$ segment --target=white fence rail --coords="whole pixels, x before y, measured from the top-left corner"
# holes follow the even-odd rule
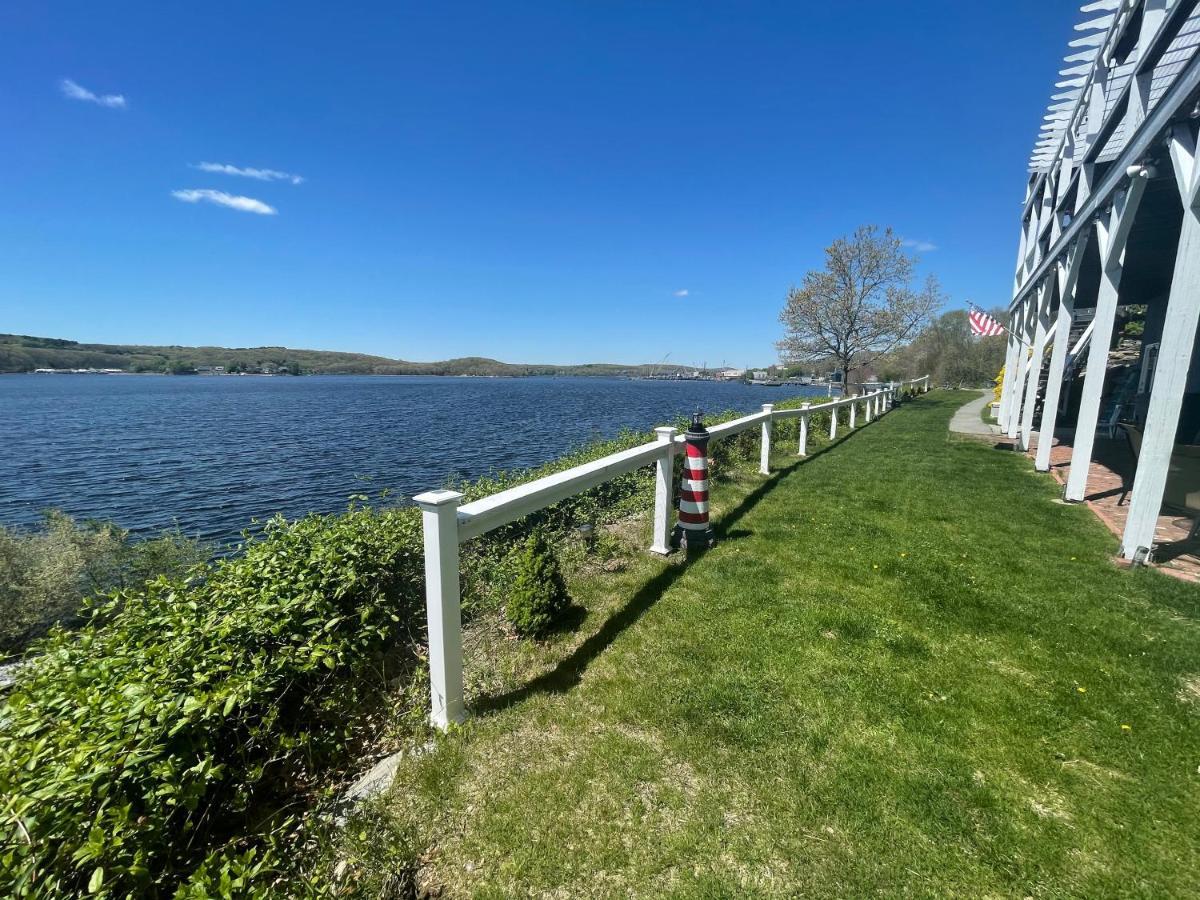
[[[655,428],[657,440],[460,505],[463,494],[449,490],[429,491],[413,498],[422,511],[423,522],[431,697],[431,723],[442,729],[465,718],[459,570],[459,544],[644,466],[656,465],[656,482],[652,552],[665,555],[671,552],[669,543],[673,505],[674,455],[685,439],[674,427]],[[810,416],[815,413],[849,406],[849,428],[855,428],[860,405],[868,423],[891,408],[907,386],[924,393],[929,390],[929,376],[892,384],[872,392],[780,411],[765,403],[762,411],[708,428],[710,442],[727,438],[759,425],[761,429],[760,473],[769,475],[773,421],[799,418],[798,456],[806,456]],[[831,416],[830,438],[837,437],[837,414]]]

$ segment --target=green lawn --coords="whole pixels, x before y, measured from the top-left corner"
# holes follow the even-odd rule
[[[1057,488],[1020,456],[948,436],[948,418],[971,393],[931,393],[799,465],[778,447],[779,475],[718,484],[719,546],[689,564],[637,555],[623,572],[578,575],[571,587],[589,614],[558,665],[516,692],[488,698],[467,725],[406,762],[378,815],[421,850],[421,880],[453,896],[970,896],[1200,896],[1200,589],[1148,571],[1121,571],[1110,561],[1116,543],[1084,507],[1056,503]]]

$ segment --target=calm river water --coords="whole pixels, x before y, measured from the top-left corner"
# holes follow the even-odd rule
[[[343,509],[352,493],[376,496],[386,487],[401,498],[442,485],[449,475],[475,477],[491,470],[540,465],[594,438],[615,436],[622,428],[647,429],[693,411],[756,410],[761,404],[813,392],[797,385],[776,388],[694,381],[665,382],[599,378],[532,378],[510,379],[324,376],[300,377],[200,377],[65,375],[0,375],[0,525],[31,525],[45,508],[57,507],[79,518],[105,518],[140,534],[177,524],[186,532],[219,542],[232,541],[252,521],[280,512],[289,517]]]

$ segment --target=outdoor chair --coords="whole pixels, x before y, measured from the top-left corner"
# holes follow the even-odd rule
[[[1176,444],[1171,454],[1162,504],[1164,508],[1189,516],[1193,520],[1187,540],[1195,540],[1200,533],[1200,445],[1188,445]],[[1125,436],[1136,464],[1140,456],[1143,434],[1139,428],[1129,423],[1118,423],[1118,427]],[[1117,505],[1123,504],[1132,486],[1132,475],[1123,478],[1123,490]]]

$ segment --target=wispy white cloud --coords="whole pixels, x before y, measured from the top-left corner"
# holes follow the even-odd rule
[[[181,201],[190,203],[207,202],[233,209],[263,215],[277,215],[277,209],[255,198],[237,195],[232,195],[222,191],[207,189],[186,189],[172,191],[171,195]]]
[[[302,176],[291,173],[270,169],[264,169],[249,167],[241,167],[223,163],[201,162],[191,167],[202,171],[250,178],[263,181],[287,181],[294,185],[299,185],[305,180]]]
[[[901,241],[902,246],[916,250],[918,252],[932,252],[938,249],[937,245],[929,241],[924,240],[907,238]]]
[[[673,292],[673,296],[681,298],[689,296],[689,290],[685,288],[686,289],[680,289]]]
[[[103,95],[98,95],[70,79],[63,79],[60,83],[60,88],[64,96],[70,99],[91,102],[104,107],[113,108],[124,108],[128,105],[124,96],[111,94]]]

